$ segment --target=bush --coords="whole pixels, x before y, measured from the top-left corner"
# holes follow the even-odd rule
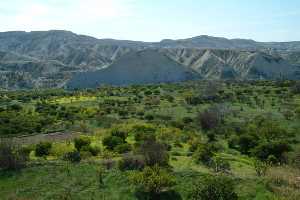
[[[214,154],[217,150],[217,147],[213,144],[209,143],[211,144],[203,144],[199,145],[196,151],[194,152],[193,156],[197,163],[202,162],[204,164],[208,166],[212,163],[212,159],[214,155]]]
[[[74,142],[75,148],[78,150],[76,151],[80,151],[83,147],[88,146],[91,144],[91,139],[89,137],[85,136],[80,136],[82,137],[76,138],[75,137]]]
[[[124,118],[124,117],[128,116],[129,112],[125,110],[120,110],[118,113],[120,117]]]
[[[143,156],[135,155],[124,155],[120,161],[118,163],[118,168],[123,171],[128,170],[142,170],[145,166],[145,162]]]
[[[139,111],[138,110],[137,115],[141,117],[145,115],[144,111]]]
[[[239,198],[238,197],[234,190],[234,184],[232,180],[226,177],[222,176],[217,176],[215,177],[207,177],[205,178],[200,182],[196,184],[191,193],[191,198],[189,199],[198,200],[236,200]]]
[[[103,160],[102,160],[101,164],[105,169],[109,170],[115,167],[116,163],[117,162],[111,159],[105,159]]]
[[[208,111],[205,111],[199,114],[199,119],[201,127],[205,130],[209,130],[213,129],[217,127],[219,123],[217,116],[213,113]]]
[[[154,133],[149,132],[149,133],[142,132],[138,132],[134,134],[135,141],[138,142],[142,142],[148,140],[155,140],[156,137]]]
[[[96,146],[90,146],[90,149],[89,150],[93,156],[96,156],[100,154],[101,150],[101,148]]]
[[[81,152],[87,152],[85,153],[89,152],[92,156],[96,156],[101,152],[101,148],[97,146],[93,146],[89,145],[90,146],[83,146],[80,151]]]
[[[147,125],[137,125],[133,127],[131,131],[134,135],[135,141],[139,142],[142,141],[149,139],[155,139],[155,135],[156,129],[154,127]]]
[[[184,117],[182,120],[183,123],[185,124],[189,124],[193,122],[193,119],[190,117]]]
[[[176,184],[175,179],[172,175],[171,175],[165,170],[161,168],[157,165],[156,165],[152,167],[147,167],[141,172],[137,172],[132,175],[131,175],[130,179],[132,184],[135,186],[137,195],[138,194],[143,194],[142,200],[143,199],[149,199],[153,200],[157,199],[161,199],[160,196],[162,193],[170,190],[170,188]]]
[[[115,147],[124,143],[124,141],[119,137],[111,136],[107,136],[109,137],[105,137],[103,140],[103,144],[106,148],[110,150],[114,150]]]
[[[202,145],[201,141],[197,139],[194,139],[192,140],[189,141],[190,148],[189,146],[189,151],[194,152],[197,150],[199,145]]]
[[[214,132],[210,132],[207,134],[208,142],[214,142],[218,139],[216,139],[216,134]]]
[[[145,117],[146,120],[150,121],[154,120],[154,116],[150,114],[147,114]]]
[[[7,170],[19,170],[27,165],[26,164],[26,163],[29,159],[29,155],[30,151],[25,151],[21,149],[18,149],[12,142],[8,141],[9,142],[0,142],[0,169]]]
[[[268,164],[273,165],[278,164],[279,161],[278,160],[274,155],[270,155],[269,157],[268,155],[267,162]]]
[[[267,161],[268,157],[273,155],[278,161],[285,162],[284,158],[284,154],[287,152],[291,151],[291,147],[287,142],[283,141],[278,141],[274,142],[267,142],[259,144],[259,145],[252,150],[252,155],[263,161]]]
[[[74,151],[72,152],[66,153],[63,158],[64,160],[69,161],[73,163],[79,163],[81,161],[81,157],[79,152],[78,151]]]
[[[91,152],[83,149],[80,151],[80,155],[81,159],[84,159],[82,160],[87,159],[88,159],[93,156]]]
[[[211,130],[216,128],[220,125],[221,121],[221,117],[220,114],[218,110],[213,108],[211,108],[199,113],[198,117],[200,124],[202,128],[202,129],[207,130]]]
[[[254,166],[257,176],[265,176],[268,169],[268,164],[265,162],[263,162],[259,160],[255,160],[254,162]]]
[[[219,172],[226,173],[230,171],[230,163],[226,160],[221,157],[217,156],[215,156],[214,158],[213,156],[212,163],[212,167],[213,167],[215,172],[217,173]]]
[[[195,106],[200,104],[204,102],[203,101],[201,97],[195,96],[187,96],[186,98],[185,96],[185,101],[187,104]]]
[[[292,88],[292,92],[295,94],[300,94],[300,82],[297,82]]]
[[[125,143],[126,138],[128,137],[128,133],[124,131],[116,129],[114,129],[113,131],[112,129],[111,135],[117,137],[121,138]]]
[[[259,138],[255,137],[255,136],[247,134],[244,134],[239,137],[235,137],[230,140],[229,142],[229,146],[230,148],[234,148],[238,150],[243,154],[250,154],[251,150],[257,146]]]
[[[115,147],[114,150],[120,154],[125,153],[127,153],[131,151],[132,149],[130,144],[126,143],[122,144],[121,144]]]
[[[52,143],[48,142],[40,142],[40,143],[36,145],[35,151],[35,155],[39,157],[41,157],[48,156],[50,153],[51,147],[52,149]]]
[[[167,150],[167,146],[158,142],[154,140],[147,140],[143,142],[140,147],[140,153],[144,156],[145,160],[147,166],[152,166],[156,165],[163,166],[168,166],[169,155],[168,154]]]

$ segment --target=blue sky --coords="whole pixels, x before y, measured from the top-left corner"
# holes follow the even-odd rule
[[[81,34],[85,34],[100,38],[107,38],[124,39],[148,41],[157,41],[167,38],[174,39],[187,38],[199,35],[208,35],[232,38],[242,38],[253,39],[259,41],[300,41],[300,0],[236,0],[8,0],[0,0],[0,31],[25,30],[24,31],[61,29],[68,30]]]

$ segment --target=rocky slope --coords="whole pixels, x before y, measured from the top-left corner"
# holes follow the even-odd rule
[[[77,88],[93,88],[97,87],[102,84],[120,85],[141,84],[161,83],[176,82],[191,80],[196,79],[200,79],[201,77],[199,74],[190,69],[179,64],[162,53],[152,49],[148,49],[130,53],[122,57],[110,66],[104,69],[99,70],[94,72],[84,72],[76,74],[72,79],[68,82],[67,87],[72,89]]]
[[[135,73],[137,63],[146,62],[146,68],[139,64],[139,69],[146,70],[143,74],[152,72],[149,64],[153,65],[153,71],[162,69],[163,73],[174,73],[172,70],[179,70],[178,75],[187,68],[197,72],[201,77],[206,78],[266,79],[281,78],[298,79],[300,60],[300,42],[272,43],[262,43],[251,40],[218,38],[207,36],[200,36],[188,39],[178,40],[164,40],[160,42],[151,43],[132,41],[124,41],[109,39],[98,39],[87,36],[79,35],[66,31],[46,31],[44,32],[8,32],[0,33],[0,88],[7,89],[39,88],[52,87],[63,87],[75,76],[80,73],[97,71],[97,74],[106,73],[108,68],[114,73],[121,69],[127,69],[132,71],[120,70],[129,77],[136,78],[129,75]],[[143,59],[153,60],[153,62],[141,61],[140,57],[134,57],[130,59],[140,59],[129,63],[127,55],[137,55],[139,51],[143,52]],[[109,83],[120,83],[120,79],[114,80],[116,76],[112,75],[105,80],[111,79]],[[148,82],[140,79],[130,81],[136,83]],[[156,80],[162,81],[163,75]],[[168,62],[161,57],[168,57]],[[151,49],[150,51],[142,51],[146,49]],[[165,69],[163,65],[168,65]],[[99,84],[103,80],[98,80]],[[153,80],[153,77],[148,79]]]
[[[249,51],[210,49],[206,50],[192,49],[162,49],[161,51],[174,60],[198,72],[202,77],[212,79],[276,79],[280,78],[291,79],[299,79],[299,67],[290,63],[281,57],[282,56],[268,54],[264,52],[254,51]]]

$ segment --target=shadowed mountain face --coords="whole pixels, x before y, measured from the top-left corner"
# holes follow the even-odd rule
[[[69,82],[67,85],[68,88],[93,88],[103,84],[119,85],[142,84],[160,83],[177,82],[191,80],[200,78],[200,75],[190,69],[179,64],[173,60],[161,53],[155,50],[148,49],[136,52],[129,53],[118,60],[110,66],[104,69],[93,72],[85,72],[76,74]]]
[[[0,88],[9,89],[64,87],[68,82],[73,84],[78,78],[92,76],[95,83],[105,83],[121,85],[128,83],[133,84],[143,83],[174,82],[186,80],[189,76],[181,76],[187,69],[192,75],[196,72],[198,77],[213,79],[273,79],[278,78],[299,79],[300,51],[300,42],[270,43],[262,43],[251,40],[218,38],[207,36],[200,36],[188,39],[178,40],[164,40],[160,42],[151,43],[132,41],[124,41],[109,39],[98,39],[91,37],[79,35],[65,31],[47,31],[43,32],[8,32],[0,33]],[[139,77],[133,75],[139,72]]]

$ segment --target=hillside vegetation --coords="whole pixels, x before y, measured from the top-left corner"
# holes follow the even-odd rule
[[[300,83],[295,81],[231,81],[192,81],[188,82],[148,85],[133,85],[125,87],[114,87],[106,85],[96,89],[69,91],[60,89],[21,91],[1,91],[0,99],[0,199],[107,199],[111,200],[156,199],[240,200],[299,200],[300,194]]]

